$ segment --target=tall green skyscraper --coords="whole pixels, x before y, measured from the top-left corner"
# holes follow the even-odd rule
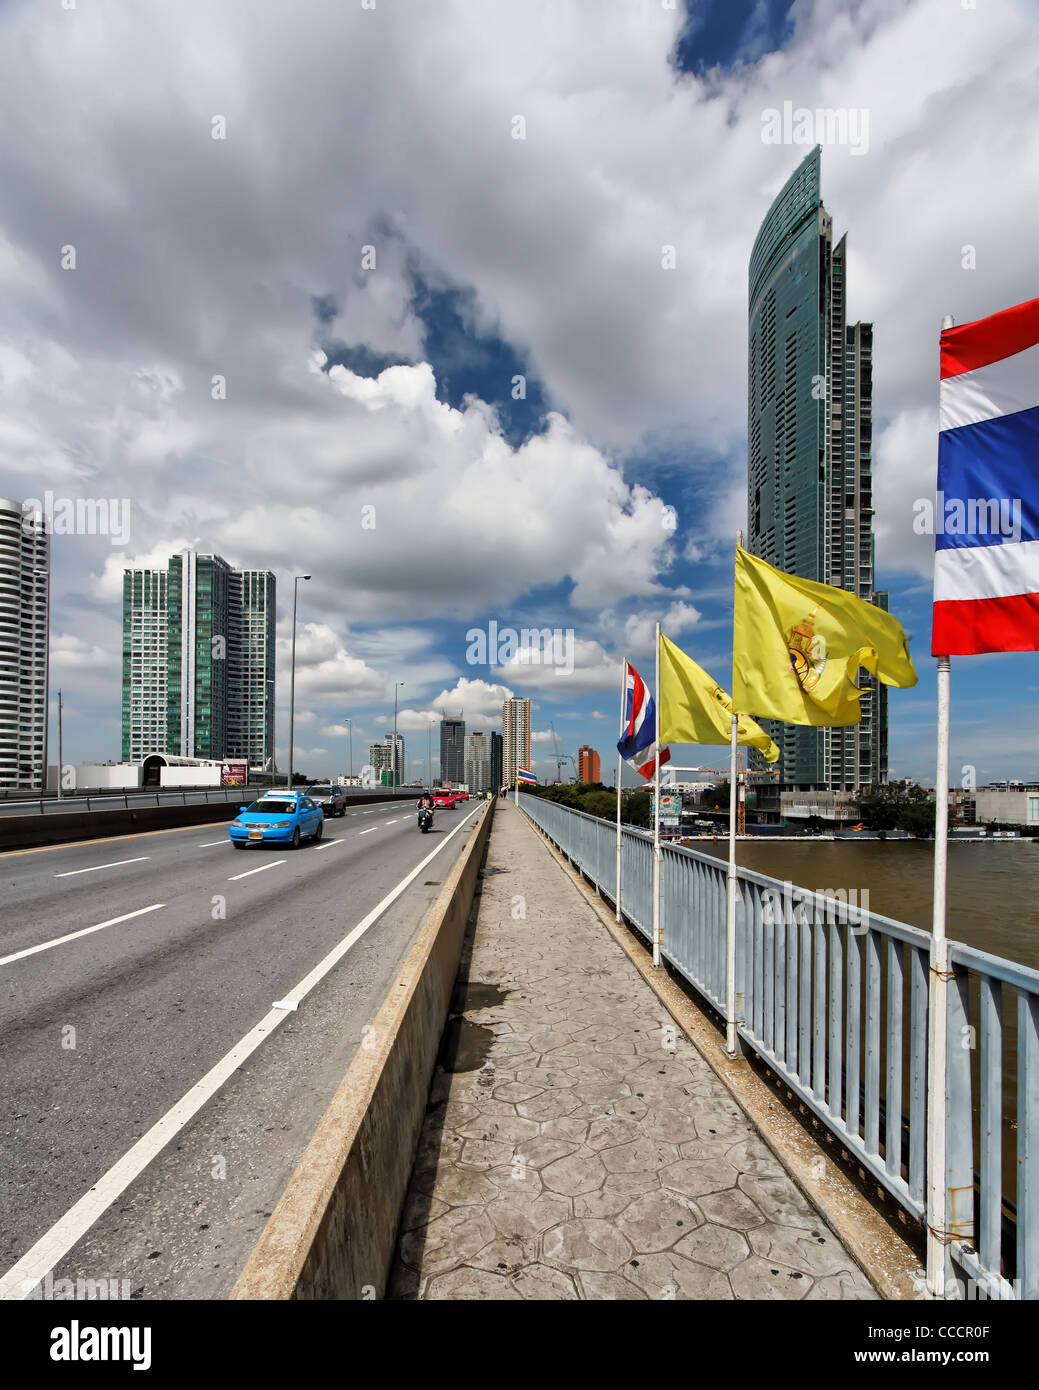
[[[886,608],[887,594],[875,592],[872,490],[872,324],[846,322],[847,262],[845,237],[834,246],[832,221],[821,200],[820,150],[817,146],[800,164],[770,207],[755,241],[749,264],[748,488],[748,549],[785,572],[842,588]],[[862,673],[859,684],[866,686],[861,724],[851,729],[817,729],[763,721],[780,748],[783,785],[808,789],[850,790],[887,779],[887,690]]]
[[[276,579],[270,571],[232,569],[221,557],[188,551],[171,557],[167,569],[124,571],[123,630],[123,760],[136,762],[153,752],[203,758],[245,757],[254,766],[263,766],[274,754],[274,682]]]

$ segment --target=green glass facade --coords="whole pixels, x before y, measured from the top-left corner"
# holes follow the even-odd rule
[[[268,571],[235,571],[220,557],[187,551],[171,557],[167,569],[124,572],[123,635],[123,759],[136,762],[152,751],[197,758],[247,757],[252,765],[262,766],[274,756],[275,577]]]
[[[819,147],[805,158],[775,199],[758,232],[749,263],[748,446],[748,549],[783,571],[848,590],[869,601],[887,601],[874,593],[871,462],[873,325],[846,323],[846,239],[833,244],[832,221],[821,200]],[[785,786],[853,790],[865,783],[887,780],[886,690],[870,681],[859,727],[834,731],[763,721],[781,749],[780,775]]]

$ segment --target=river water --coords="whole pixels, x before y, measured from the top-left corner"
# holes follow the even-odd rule
[[[738,841],[737,864],[806,889],[869,890],[869,910],[930,931],[933,894],[933,843],[912,841],[858,842],[815,840],[780,842],[762,840]],[[992,842],[950,842],[948,852],[947,935],[951,939],[1039,970],[1039,839]],[[727,843],[720,838],[718,842],[692,840],[689,847],[727,858]]]
[[[811,890],[857,890],[869,890],[869,910],[930,932],[933,894],[933,843],[912,841],[858,842],[815,840],[781,842],[761,839],[737,842],[738,865]],[[1039,840],[950,842],[948,854],[947,935],[951,939],[1039,971]],[[1009,1202],[1017,1196],[1017,1078],[1016,993],[1008,988],[1004,1006],[1001,1134],[1003,1190]],[[980,1152],[979,1053],[975,1047],[972,1058],[972,1089],[975,1163]],[[693,840],[689,846],[726,860],[727,844],[721,837],[717,842]],[[971,1018],[978,1019],[977,984],[971,986]],[[908,1059],[904,1053],[903,1098],[909,1094]],[[886,1064],[886,1043],[882,1027],[881,1068]],[[886,985],[882,980],[881,1016],[885,1018],[883,998]]]

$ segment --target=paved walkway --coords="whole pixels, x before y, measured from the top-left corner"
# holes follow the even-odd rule
[[[443,1071],[437,1070],[412,1180],[389,1297],[401,1299],[866,1299],[878,1297],[832,1231],[806,1201],[725,1087],[686,1038],[518,810],[499,800],[490,842],[471,960],[463,968]]]

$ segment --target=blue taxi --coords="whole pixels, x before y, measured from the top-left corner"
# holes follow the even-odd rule
[[[236,849],[244,849],[250,844],[275,843],[285,844],[294,849],[299,848],[302,839],[320,840],[323,832],[324,814],[322,808],[306,795],[293,792],[282,793],[271,791],[265,793],[251,805],[241,807],[239,813],[229,826],[229,839]]]

